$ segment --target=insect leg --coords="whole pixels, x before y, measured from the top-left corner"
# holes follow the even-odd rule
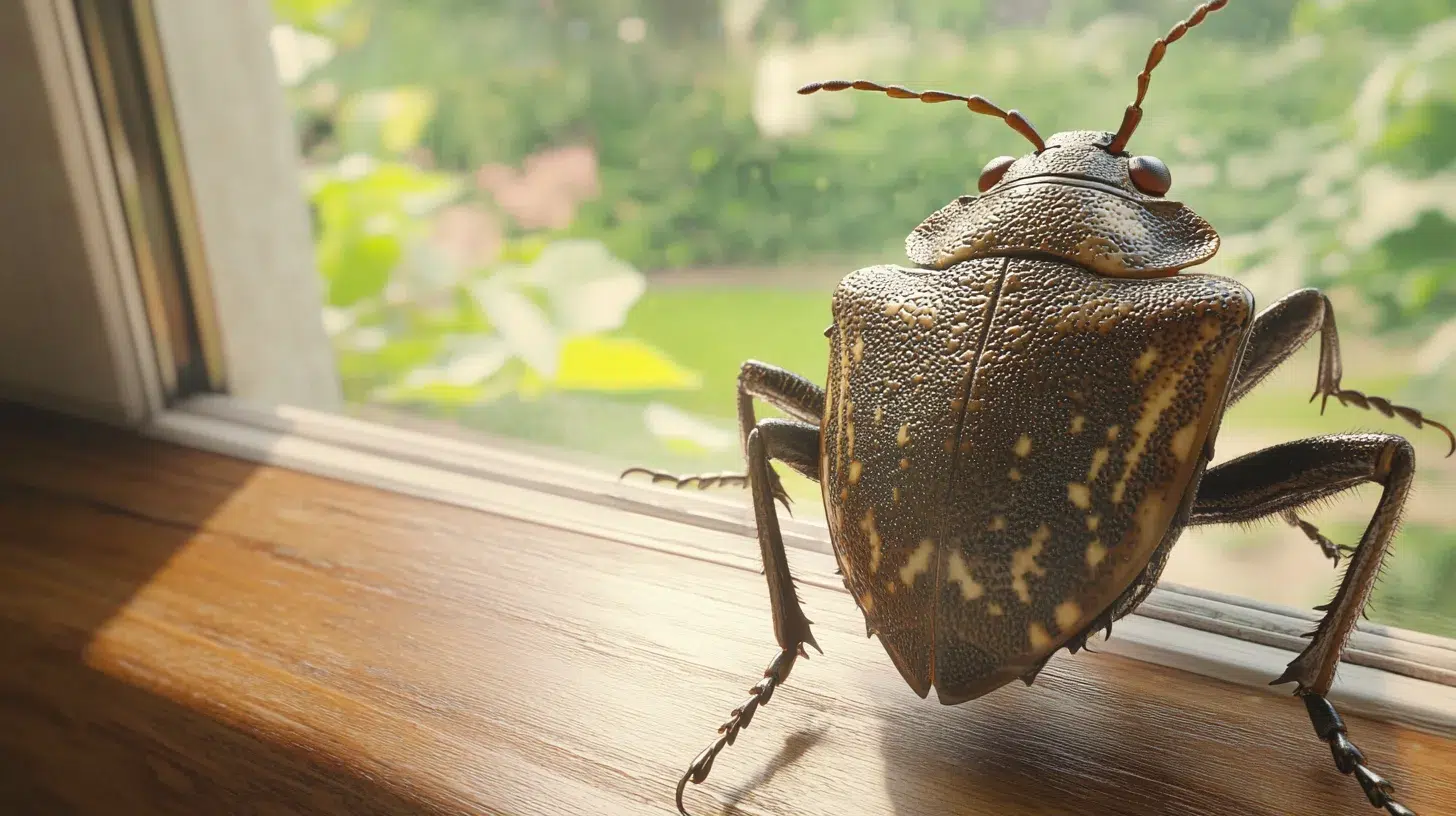
[[[748,436],[757,424],[753,403],[755,396],[794,418],[817,426],[823,417],[825,398],[824,390],[807,379],[781,368],[750,359],[742,365],[738,379],[737,408],[740,430],[740,438],[746,457]],[[643,474],[651,477],[653,483],[669,482],[679,489],[695,486],[701,490],[717,487],[747,487],[749,480],[746,473],[703,474],[682,476],[641,467],[632,467],[620,475]],[[775,497],[788,509],[790,501],[777,473],[770,468],[770,478]],[[807,468],[794,468],[809,478],[818,481],[818,470],[811,462]]]
[[[1389,400],[1341,387],[1342,369],[1338,335],[1333,307],[1327,297],[1319,290],[1310,288],[1291,293],[1262,311],[1255,319],[1246,353],[1231,392],[1230,404],[1243,397],[1276,368],[1302,347],[1317,331],[1320,335],[1320,351],[1316,388],[1310,399],[1321,398],[1321,414],[1331,396],[1346,405],[1375,410],[1388,417],[1400,417],[1419,429],[1431,425],[1447,435],[1450,446],[1447,456],[1456,453],[1456,435],[1445,425],[1428,418],[1414,408],[1392,404]]]
[[[1330,558],[1337,568],[1342,556],[1353,553],[1356,548],[1346,545],[1338,545],[1322,534],[1316,526],[1300,518],[1294,510],[1286,510],[1279,514],[1282,519],[1291,526],[1300,529],[1308,539],[1317,544],[1325,555]]]
[[[1384,488],[1368,526],[1353,553],[1333,601],[1319,609],[1325,612],[1309,643],[1272,685],[1295,682],[1318,737],[1329,745],[1338,770],[1355,776],[1372,805],[1396,816],[1410,816],[1413,812],[1393,799],[1394,787],[1367,767],[1362,753],[1347,737],[1344,724],[1326,698],[1348,639],[1364,611],[1396,528],[1414,473],[1414,451],[1407,440],[1387,434],[1342,434],[1301,440],[1257,451],[1209,470],[1200,484],[1189,524],[1239,523],[1291,512],[1298,508],[1369,482]]]
[[[731,712],[729,719],[720,726],[716,740],[695,757],[676,788],[676,802],[680,815],[688,816],[682,802],[687,783],[699,784],[706,778],[717,755],[737,738],[739,731],[748,726],[759,706],[767,705],[775,689],[787,679],[797,657],[808,657],[803,645],[809,644],[822,653],[810,630],[811,623],[802,611],[788,563],[776,513],[770,482],[769,458],[778,459],[797,468],[811,465],[819,456],[819,428],[802,422],[771,419],[758,423],[747,435],[748,469],[762,558],[768,583],[774,631],[780,651],[763,673],[763,677],[750,691],[750,697]]]

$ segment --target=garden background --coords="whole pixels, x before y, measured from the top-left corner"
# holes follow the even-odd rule
[[[871,94],[795,95],[809,80],[859,78],[980,95],[1026,114],[1044,134],[1073,129],[1115,130],[1151,42],[1192,9],[1188,0],[275,0],[272,46],[295,119],[327,303],[324,315],[351,410],[467,428],[611,469],[639,463],[686,472],[741,469],[733,418],[735,377],[741,360],[759,358],[823,381],[829,296],[837,279],[857,267],[904,260],[903,238],[923,217],[974,186],[989,158],[1025,152],[1026,143],[1007,127],[955,105],[928,106]],[[1434,418],[1456,423],[1456,4],[1449,0],[1236,0],[1174,46],[1154,76],[1134,150],[1163,158],[1174,172],[1172,192],[1219,227],[1224,247],[1206,270],[1241,279],[1264,305],[1300,286],[1325,287],[1336,304],[1345,358],[1344,386],[1419,407]],[[1371,428],[1405,434],[1416,442],[1420,476],[1373,618],[1456,637],[1456,468],[1441,435],[1350,407],[1310,405],[1316,361],[1313,344],[1228,415],[1219,458],[1315,433]],[[1276,522],[1249,530],[1194,530],[1175,551],[1166,579],[1306,607],[1327,600],[1338,573],[1299,532]],[[1356,543],[1377,494],[1370,487],[1310,515],[1338,543]],[[788,473],[799,517],[821,515],[817,486]]]

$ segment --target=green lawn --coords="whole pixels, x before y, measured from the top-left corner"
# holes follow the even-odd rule
[[[693,413],[734,420],[736,378],[742,361],[755,359],[794,371],[821,384],[827,370],[827,341],[822,332],[830,323],[830,292],[723,285],[662,288],[650,287],[631,312],[624,332],[665,350],[680,364],[699,373],[704,378],[701,390],[656,395],[662,400]]]

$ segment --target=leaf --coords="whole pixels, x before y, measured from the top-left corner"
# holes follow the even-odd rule
[[[381,233],[347,238],[323,243],[319,250],[319,263],[321,271],[328,283],[328,305],[336,307],[350,306],[362,300],[380,295],[388,285],[391,274],[403,254],[397,236]]]
[[[617,330],[624,324],[627,314],[646,289],[645,277],[632,266],[612,255],[604,245],[597,241],[568,240],[552,243],[543,249],[527,272],[528,279],[545,290],[557,330],[563,335],[587,334]]]
[[[557,375],[560,352],[560,336],[542,309],[510,284],[508,275],[498,275],[471,287],[477,303],[500,335],[512,355],[517,356],[548,379]]]
[[[353,0],[271,0],[270,6],[274,17],[282,23],[316,34],[324,33],[335,25],[352,4]]]
[[[652,402],[644,410],[644,420],[649,430],[657,437],[669,443],[685,443],[694,452],[726,450],[738,445],[738,438],[736,434],[665,403]]]
[[[597,336],[577,336],[566,341],[561,348],[560,363],[552,383],[563,390],[620,391],[676,390],[697,388],[701,384],[698,375],[681,367],[651,346],[631,338],[612,338]]]
[[[331,60],[335,53],[334,43],[327,38],[292,25],[277,25],[270,31],[269,38],[278,80],[284,87],[293,88]]]
[[[436,107],[435,95],[427,90],[419,88],[403,88],[392,91],[380,129],[380,137],[385,149],[397,153],[402,153],[416,146],[425,128],[434,114]]]
[[[501,370],[508,361],[510,356],[505,344],[493,338],[472,338],[461,345],[440,367],[432,372],[431,376],[438,381],[454,385],[477,385],[485,382]],[[410,382],[412,378],[407,378],[405,382]]]
[[[355,148],[365,150],[381,146],[384,152],[392,154],[404,153],[417,145],[421,135],[436,111],[436,95],[427,89],[407,86],[362,92],[351,97],[344,103],[337,125],[342,130],[345,142]]]

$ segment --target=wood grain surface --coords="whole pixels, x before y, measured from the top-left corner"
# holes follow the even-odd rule
[[[750,569],[633,546],[132,438],[115,431],[0,408],[0,813],[11,814],[632,814],[669,813],[676,778],[774,653],[764,579]],[[1271,814],[1292,816],[1372,813],[1353,781],[1338,774],[1295,700],[1103,654],[1057,658],[1030,689],[1017,685],[956,708],[918,699],[906,687],[843,593],[806,585],[804,595],[826,655],[802,663],[687,801],[694,814],[896,814]],[[1422,816],[1456,813],[1456,744],[1351,716],[1352,737]]]

